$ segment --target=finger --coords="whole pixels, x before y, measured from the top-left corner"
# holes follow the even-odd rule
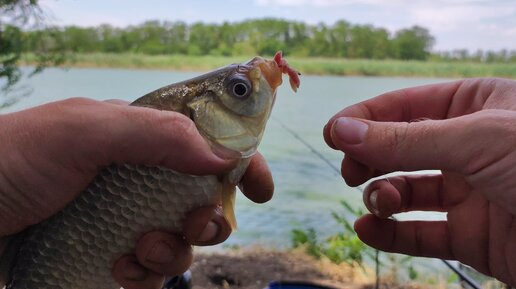
[[[139,240],[135,251],[137,259],[141,265],[150,270],[161,275],[174,276],[184,273],[189,267],[193,260],[193,255],[191,246],[184,240],[178,236],[166,232],[154,231],[146,234],[141,238]]]
[[[425,257],[431,257],[445,259],[455,259],[450,242],[450,237],[448,227],[446,221],[434,221],[430,222],[418,221],[410,221],[400,222],[388,219],[380,219],[372,215],[366,215],[357,220],[354,227],[358,236],[362,241],[370,246],[383,251]]]
[[[400,192],[388,181],[384,180],[372,182],[364,191],[363,194],[363,201],[369,211],[377,217],[382,218],[387,218],[396,213],[400,212],[402,205],[401,206],[402,201]]]
[[[112,271],[112,275],[115,280],[125,289],[159,289],[162,287],[164,280],[164,276],[163,276],[145,268],[139,264],[135,256],[131,255],[125,255],[118,259],[115,263]]]
[[[451,204],[446,203],[445,191],[443,189],[443,175],[411,175],[405,176],[390,177],[386,179],[377,180],[368,185],[364,192],[364,202],[369,211],[379,217],[386,218],[396,213],[419,210],[426,211],[446,211]]]
[[[240,190],[251,200],[257,203],[263,203],[268,201],[272,198],[274,190],[274,184],[273,180],[272,175],[264,158],[260,153],[256,153],[253,157],[239,185]]]
[[[413,175],[390,177],[386,179],[377,180],[368,185],[364,192],[364,202],[369,210],[377,216],[385,218],[397,213],[413,211],[439,211],[444,212],[462,202],[467,197],[467,193],[471,189],[462,176],[446,173],[446,175]]]
[[[183,226],[183,233],[188,243],[193,245],[202,246],[206,246],[221,243],[227,239],[231,233],[231,227],[223,215],[221,208],[218,206],[209,206],[205,207],[202,207],[188,213]]]
[[[375,171],[369,167],[355,160],[349,156],[345,155],[341,165],[341,172],[342,176],[347,184],[352,187],[355,187],[365,182],[371,178],[375,176]]]
[[[351,117],[377,121],[404,122],[410,122],[419,119],[443,119],[455,117],[474,112],[480,110],[484,104],[487,96],[490,95],[494,87],[489,79],[469,79],[452,82],[428,85],[403,89],[386,93],[366,101],[353,105],[342,110],[330,119],[324,129],[324,139],[329,146],[335,149],[336,147],[331,138],[331,128],[336,119],[343,117]]]
[[[509,146],[495,140],[509,133],[507,126],[502,125],[513,117],[513,112],[493,110],[486,110],[476,113],[447,120],[432,120],[410,123],[378,122],[348,118],[338,118],[332,128],[332,142],[341,150],[355,160],[371,168],[386,172],[437,169],[460,172],[466,174],[471,174],[509,153]],[[486,155],[487,145],[492,153]]]
[[[341,165],[341,172],[342,176],[346,182],[349,186],[354,187],[358,186],[373,178],[385,175],[389,172],[387,172],[373,169],[353,159],[349,155],[345,155]]]

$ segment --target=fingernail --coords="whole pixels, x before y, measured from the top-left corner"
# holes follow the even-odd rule
[[[174,252],[170,245],[165,242],[161,241],[157,241],[151,250],[146,257],[146,260],[150,262],[157,263],[168,263],[172,261],[170,260],[173,260],[175,256]]]
[[[372,213],[376,215],[379,215],[380,213],[378,209],[377,201],[378,195],[378,190],[374,190],[374,191],[370,193],[369,198],[369,203],[371,206],[373,211]]]
[[[377,209],[377,204],[378,190],[374,190],[374,191],[370,193],[369,199],[370,205],[376,209]]]
[[[129,262],[125,265],[124,270],[124,278],[130,280],[136,281],[140,281],[145,280],[145,279],[147,275],[146,271],[138,264],[133,262]]]
[[[337,137],[341,141],[347,144],[357,144],[362,143],[365,137],[368,127],[369,126],[365,123],[352,118],[345,117],[341,117],[334,122],[332,126],[332,138]]]
[[[205,242],[209,241],[213,239],[217,236],[219,230],[219,226],[216,223],[212,221],[210,221],[206,226],[202,232],[199,236],[198,241],[201,242]]]

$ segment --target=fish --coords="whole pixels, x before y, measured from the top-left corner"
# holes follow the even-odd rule
[[[29,228],[17,238],[18,250],[11,250],[9,261],[1,260],[0,270],[8,270],[6,289],[116,289],[120,287],[111,275],[112,266],[119,257],[134,251],[137,240],[146,232],[160,230],[176,233],[181,233],[186,213],[196,208],[209,205],[221,205],[226,219],[233,229],[237,227],[234,209],[236,188],[261,140],[275,100],[277,89],[282,83],[282,75],[287,73],[292,88],[295,92],[300,84],[299,73],[290,67],[280,51],[270,60],[257,56],[243,64],[232,64],[188,80],[162,87],[135,100],[131,105],[178,112],[192,119],[200,133],[215,151],[240,155],[237,166],[224,176],[209,175],[199,176],[184,174],[164,167],[140,165],[114,164],[104,168],[78,197],[61,211],[43,222]]]

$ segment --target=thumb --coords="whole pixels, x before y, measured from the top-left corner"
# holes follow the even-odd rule
[[[137,107],[118,106],[120,117],[113,120],[108,124],[100,127],[98,134],[106,133],[110,136],[107,148],[108,154],[99,154],[107,157],[104,163],[121,163],[155,165],[165,166],[183,173],[194,174],[218,174],[234,167],[237,155],[232,152],[227,152],[217,148],[212,148],[201,135],[198,131],[194,122],[184,115],[174,112]]]
[[[362,119],[342,117],[334,121],[331,130],[331,138],[336,147],[352,158],[374,169],[385,172],[436,169],[454,171],[465,173],[473,173],[492,161],[492,155],[486,157],[486,150],[497,150],[492,146],[499,146],[498,142],[492,141],[498,138],[500,132],[493,128],[492,124],[496,123],[497,113],[489,113],[480,112],[469,115],[445,120],[427,120],[416,122],[378,122]]]
[[[184,173],[198,175],[213,174],[217,175],[234,167],[236,163],[235,157],[224,151],[219,151],[211,147],[198,131],[194,122],[186,116],[176,112],[164,111],[142,107],[122,105],[81,98],[74,98],[48,104],[12,114],[9,119],[13,133],[31,130],[31,134],[21,134],[25,141],[17,143],[26,143],[26,147],[16,148],[26,155],[30,153],[34,154],[33,159],[43,156],[48,157],[54,163],[59,163],[69,167],[70,163],[83,170],[96,172],[99,168],[113,163],[162,166]],[[36,139],[39,145],[33,145]],[[38,122],[31,121],[38,118]]]

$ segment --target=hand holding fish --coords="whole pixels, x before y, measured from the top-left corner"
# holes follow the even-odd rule
[[[457,260],[512,286],[516,285],[516,185],[516,82],[512,80],[496,79],[469,79],[455,82],[410,88],[387,93],[367,101],[346,108],[338,113],[329,121],[324,130],[324,137],[330,147],[343,151],[345,155],[342,165],[342,175],[348,184],[354,186],[362,184],[372,178],[396,171],[441,170],[441,175],[402,175],[374,181],[364,190],[364,202],[373,215],[366,215],[355,222],[355,229],[362,240],[372,246],[381,250],[412,255]],[[447,212],[447,221],[400,221],[388,219],[392,214],[417,210]]]
[[[21,231],[31,225],[38,223],[59,211],[80,194],[102,167],[112,163],[141,163],[164,166],[181,172],[199,175],[206,174],[221,174],[233,168],[237,162],[214,154],[207,143],[200,135],[190,119],[178,113],[77,98],[48,104],[23,111],[0,116],[0,127],[2,159],[0,163],[0,236],[4,237]],[[116,263],[113,273],[117,281],[126,288],[154,288],[161,283],[164,275],[172,276],[186,271],[192,260],[191,245],[210,245],[224,241],[232,231],[217,206],[208,206],[191,211],[187,217],[188,223],[183,232],[186,240],[180,236],[161,231],[146,233],[139,241],[133,255],[126,255]],[[261,154],[255,154],[241,182],[245,193],[251,200],[262,203],[272,198],[273,185],[271,175]]]
[[[257,152],[284,73],[289,75],[294,90],[299,87],[298,73],[292,69],[278,52],[273,60],[256,57],[245,63],[229,65],[188,80],[162,87],[135,100],[130,106],[79,99],[59,102],[1,117],[5,123],[0,134],[15,136],[5,143],[7,153],[0,169],[3,186],[0,190],[0,208],[5,210],[0,220],[5,226],[0,232],[0,236],[10,235],[31,226],[9,241],[8,247],[19,246],[6,252],[15,252],[15,256],[3,256],[0,260],[0,281],[5,278],[8,289],[107,289],[160,288],[164,274],[173,275],[185,270],[191,262],[190,244],[209,245],[223,241],[237,225],[234,211],[235,187],[240,184],[240,189],[251,199],[261,203],[271,198],[273,189],[272,177],[263,159]],[[176,238],[174,234],[184,235],[186,241]]]

